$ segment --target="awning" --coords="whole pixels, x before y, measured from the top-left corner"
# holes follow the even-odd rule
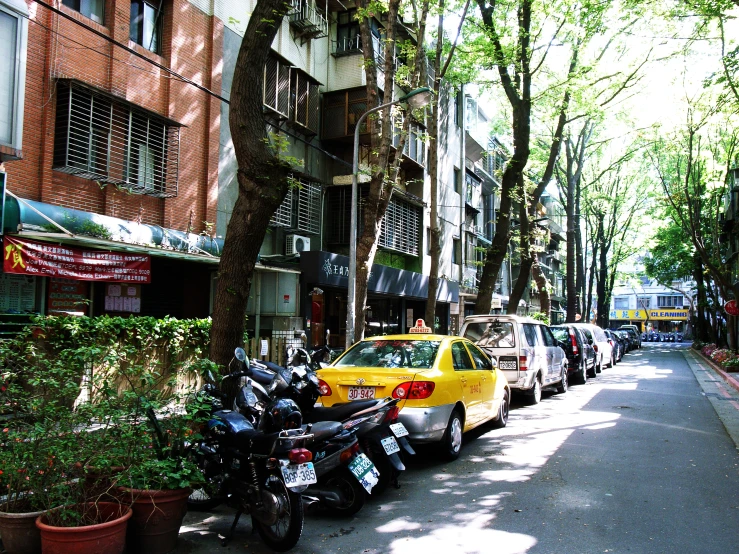
[[[223,239],[204,236],[83,211],[19,198],[8,191],[5,201],[2,223],[2,232],[44,241],[116,251],[142,253],[163,257],[172,257],[185,260],[218,264],[223,245]]]

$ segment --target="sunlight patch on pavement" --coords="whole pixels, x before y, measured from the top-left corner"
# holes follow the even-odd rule
[[[537,539],[528,535],[483,528],[477,529],[466,526],[446,526],[430,532],[424,536],[416,538],[399,538],[390,544],[392,554],[418,553],[422,551],[426,554],[437,553],[470,553],[523,554],[536,545]]]
[[[421,529],[421,524],[404,518],[398,518],[386,524],[376,528],[377,531],[381,533],[396,533],[401,531]]]

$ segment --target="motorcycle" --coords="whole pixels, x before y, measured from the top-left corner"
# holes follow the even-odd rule
[[[398,477],[405,467],[400,457],[401,450],[410,455],[416,454],[407,439],[408,432],[398,420],[399,410],[397,405],[401,400],[391,398],[357,401],[326,407],[315,405],[320,395],[320,382],[316,373],[328,351],[328,346],[314,348],[310,353],[304,348],[289,348],[287,354],[288,368],[283,368],[282,376],[288,383],[283,394],[296,402],[300,408],[305,422],[342,421],[345,429],[355,429],[362,449],[379,471],[379,480],[372,492],[379,493],[383,491],[391,484],[398,488]]]
[[[191,450],[205,478],[205,484],[188,498],[188,507],[195,509],[210,509],[224,502],[237,511],[229,532],[221,539],[224,546],[231,540],[240,517],[244,513],[251,514],[253,526],[268,547],[279,552],[287,551],[297,544],[303,529],[303,508],[301,494],[306,488],[317,481],[311,452],[304,446],[315,437],[302,426],[302,417],[296,404],[288,399],[279,399],[269,402],[256,426],[244,413],[222,409],[223,396],[213,384],[207,384],[199,394],[199,400],[210,399],[211,416],[201,431],[202,438]],[[225,379],[241,378],[248,375],[248,371],[232,371]],[[249,365],[244,352],[240,347],[235,353],[235,358]],[[241,395],[249,401],[248,394]]]

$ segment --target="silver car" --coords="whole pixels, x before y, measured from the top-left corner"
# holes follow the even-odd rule
[[[558,393],[565,393],[568,387],[567,376],[567,357],[547,325],[534,319],[505,314],[507,315],[475,315],[467,317],[464,322],[460,334],[474,342],[498,362],[498,367],[506,377],[512,390],[518,390],[526,393],[531,404],[540,402],[543,387],[556,386]]]

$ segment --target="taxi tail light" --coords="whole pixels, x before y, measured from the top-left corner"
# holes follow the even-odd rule
[[[301,464],[312,461],[312,453],[310,450],[303,448],[296,448],[291,450],[288,454],[288,458],[292,463],[297,464]]]
[[[387,412],[384,419],[384,422],[390,423],[394,422],[398,418],[400,410],[397,406],[392,406]]]
[[[579,351],[577,344],[577,343],[574,332],[571,328],[569,332],[570,341],[572,346],[573,352],[574,355],[578,355]]]
[[[416,381],[412,382],[406,382],[402,383],[395,388],[392,394],[392,398],[407,399],[425,399],[431,396],[435,387],[435,383],[426,381]]]
[[[326,382],[321,379],[319,379],[319,384],[318,388],[320,396],[330,396],[332,395],[332,391],[330,387]]]
[[[527,363],[527,356],[523,355],[519,357],[519,370],[522,371],[527,371],[528,368]]]

